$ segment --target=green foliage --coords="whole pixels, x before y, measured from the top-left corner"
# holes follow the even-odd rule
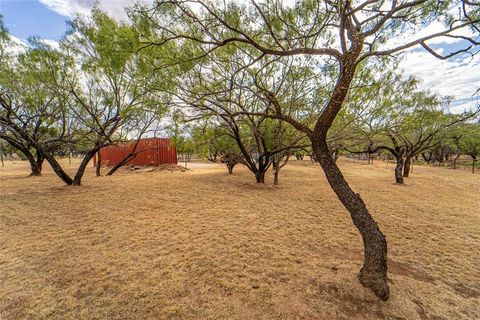
[[[457,129],[456,133],[459,137],[459,141],[458,145],[459,149],[462,154],[469,155],[473,159],[477,159],[480,155],[480,124],[465,124]]]

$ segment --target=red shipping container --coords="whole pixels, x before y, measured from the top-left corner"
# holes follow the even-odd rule
[[[146,138],[140,140],[134,152],[136,155],[134,158],[127,162],[127,165],[149,165],[172,164],[177,164],[177,158],[175,143],[168,138]],[[123,143],[116,145],[112,145],[105,147],[100,150],[102,159],[102,166],[113,166],[123,160],[134,148],[136,141],[131,141],[129,142]],[[96,164],[96,154],[94,160],[94,167]]]

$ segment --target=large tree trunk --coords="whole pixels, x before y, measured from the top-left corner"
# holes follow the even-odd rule
[[[41,164],[40,162],[40,167],[36,160],[34,155],[30,151],[28,148],[18,148],[17,146],[17,149],[23,153],[27,159],[30,165],[31,171],[30,176],[41,176]]]
[[[255,173],[256,182],[259,183],[265,183],[265,171],[260,170]]]
[[[37,158],[32,161],[30,161],[31,171],[30,177],[31,176],[41,176],[44,159],[44,156],[41,154],[42,153],[37,151]]]
[[[37,163],[35,160],[34,162],[30,162],[31,171],[30,176],[41,176],[42,169],[42,165]]]
[[[357,228],[362,236],[364,247],[364,264],[358,276],[360,283],[374,292],[376,296],[383,300],[388,300],[389,296],[389,289],[387,281],[387,243],[384,236],[373,218],[368,211],[365,204],[359,194],[353,192],[333,159],[328,152],[328,147],[325,141],[317,143],[314,147],[316,157],[325,173],[327,179],[331,187],[341,202],[349,212],[354,224]]]
[[[52,153],[44,149],[43,146],[36,141],[17,126],[15,124],[13,127],[17,133],[19,133],[22,137],[24,139],[34,148],[43,155],[59,178],[63,181],[68,185],[71,185],[73,181],[70,177],[62,168]]]
[[[44,159],[42,153],[37,150],[37,157],[36,159],[29,147],[22,144],[8,137],[3,137],[3,139],[13,147],[19,151],[24,154],[30,165],[31,169],[31,170],[30,176],[39,176],[41,175],[43,160]],[[2,167],[3,165],[3,153],[2,155]]]
[[[407,157],[405,160],[404,164],[403,173],[403,177],[409,177],[409,176],[411,169],[412,159],[411,157]]]
[[[357,228],[362,236],[364,247],[364,264],[358,276],[360,282],[363,286],[372,290],[377,297],[383,300],[388,300],[390,292],[387,280],[387,243],[384,236],[373,218],[368,211],[365,204],[359,194],[354,193],[343,176],[330,154],[327,142],[327,134],[347,95],[350,85],[355,73],[356,63],[355,59],[361,51],[362,47],[359,40],[353,42],[351,52],[352,58],[343,60],[340,72],[341,75],[337,82],[327,105],[317,122],[311,137],[314,153],[320,164],[332,189],[350,214],[354,224]]]

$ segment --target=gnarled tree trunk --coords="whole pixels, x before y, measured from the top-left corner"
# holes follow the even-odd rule
[[[331,156],[327,142],[327,134],[347,95],[350,84],[354,76],[356,66],[355,57],[361,50],[361,45],[357,46],[353,45],[351,53],[353,58],[342,61],[340,76],[336,84],[329,101],[324,111],[317,121],[315,128],[310,137],[315,156],[318,160],[332,189],[350,214],[354,224],[357,228],[362,236],[364,247],[364,264],[358,276],[360,282],[363,286],[372,290],[377,297],[383,300],[388,300],[390,292],[387,280],[387,243],[385,238],[378,225],[370,214],[359,194],[357,194],[351,189],[340,170]]]
[[[341,202],[349,212],[354,224],[357,228],[362,236],[364,247],[364,264],[358,276],[360,283],[374,292],[376,296],[383,300],[389,299],[389,288],[387,282],[387,243],[385,238],[378,225],[368,211],[365,204],[359,194],[353,192],[337,166],[334,160],[329,153],[325,151],[328,147],[325,140],[317,143],[314,148],[316,156],[322,168],[331,187]]]

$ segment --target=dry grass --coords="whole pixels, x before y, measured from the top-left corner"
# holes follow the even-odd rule
[[[358,284],[356,274],[361,266],[362,243],[345,209],[341,206],[328,186],[319,167],[305,162],[297,162],[286,167],[281,175],[281,187],[272,187],[270,175],[266,185],[257,185],[248,171],[239,167],[231,177],[220,167],[201,168],[197,165],[187,172],[152,172],[136,174],[123,170],[113,177],[95,178],[91,167],[87,173],[82,187],[65,187],[46,167],[44,177],[26,178],[27,166],[23,162],[8,163],[0,171],[0,319],[359,319],[480,319],[480,177],[446,169],[417,167],[405,186],[392,185],[392,171],[379,161],[374,167],[343,161],[341,165],[349,182],[361,194],[386,235],[389,243],[389,275],[392,292],[389,302],[380,302]]]

